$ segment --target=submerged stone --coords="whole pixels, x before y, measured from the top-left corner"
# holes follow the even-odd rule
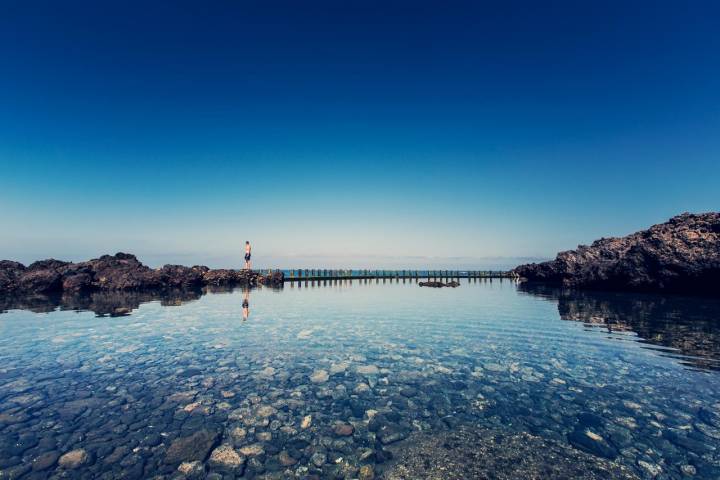
[[[576,450],[563,443],[524,433],[514,433],[502,430],[463,426],[451,431],[431,433],[415,433],[405,441],[390,447],[395,456],[383,473],[382,478],[389,480],[431,479],[436,480],[456,480],[490,478],[517,479],[550,479],[559,478],[593,480],[619,479],[624,480],[636,480],[637,476],[631,470],[615,462]]]
[[[75,469],[79,468],[90,461],[90,457],[86,450],[82,449],[77,449],[64,454],[59,458],[58,463],[61,467],[68,469]]]
[[[294,465],[297,463],[297,460],[290,455],[288,451],[284,450],[279,453],[278,458],[279,461],[281,465],[286,467]]]
[[[379,369],[377,366],[373,365],[361,365],[356,368],[357,373],[364,375],[375,375],[379,374]]]
[[[179,465],[177,470],[190,480],[198,480],[204,477],[205,472],[205,468],[202,462],[198,461],[194,461],[192,462],[184,462]]]
[[[638,465],[645,470],[650,477],[654,478],[658,476],[662,472],[662,468],[658,465],[642,460],[638,460]]]
[[[383,445],[391,444],[407,438],[407,432],[391,425],[381,427],[377,433],[379,438]]]
[[[343,373],[347,370],[349,366],[349,362],[338,362],[340,363],[335,363],[330,366],[330,375],[336,375],[342,373]]]
[[[264,454],[265,451],[262,445],[258,443],[255,444],[247,445],[240,448],[240,453],[245,456],[250,457],[258,456]]]
[[[716,440],[720,440],[720,429],[700,422],[694,424],[695,429],[696,429],[708,437],[712,438]]]
[[[327,371],[320,369],[322,370],[317,370],[312,373],[309,378],[310,378],[311,382],[317,384],[321,384],[327,382],[329,378],[329,375]]]
[[[340,422],[335,425],[334,429],[334,433],[339,436],[348,436],[352,435],[354,431],[354,427],[348,423]]]
[[[32,471],[40,471],[45,470],[55,465],[58,460],[60,456],[59,452],[55,451],[46,452],[41,454],[33,460],[32,465]]]
[[[302,429],[306,429],[310,427],[312,424],[312,416],[310,415],[306,415],[302,420],[301,425],[300,425]]]
[[[256,415],[259,417],[266,418],[271,416],[275,414],[277,411],[274,407],[267,405],[263,405],[259,407],[258,407],[256,411]]]
[[[704,422],[717,428],[720,428],[720,412],[711,410],[707,408],[701,408],[698,413],[699,418]]]
[[[165,464],[178,464],[182,462],[204,461],[210,451],[216,444],[219,438],[218,432],[210,430],[200,430],[188,436],[175,439],[169,447],[164,460]]]
[[[221,445],[213,450],[208,461],[208,465],[212,468],[232,472],[238,475],[242,474],[241,470],[245,463],[246,459],[243,455],[241,455],[229,445]]]
[[[327,455],[321,452],[317,452],[312,455],[312,456],[310,460],[316,467],[322,467],[325,463],[327,460]]]
[[[568,435],[568,441],[574,446],[580,449],[599,456],[611,459],[617,458],[618,452],[608,444],[603,437],[590,430],[584,429],[576,429]]]
[[[359,480],[373,480],[375,477],[374,470],[372,466],[370,465],[364,465],[360,468],[359,473]]]

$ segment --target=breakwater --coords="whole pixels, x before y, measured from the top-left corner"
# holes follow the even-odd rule
[[[401,270],[359,269],[294,269],[285,271],[284,282],[307,281],[338,280],[391,279],[425,279],[432,281],[459,279],[502,278],[514,278],[518,276],[511,271],[477,270],[411,270],[407,269]]]

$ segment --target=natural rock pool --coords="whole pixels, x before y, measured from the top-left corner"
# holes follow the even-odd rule
[[[155,301],[148,295],[99,294],[82,298],[5,300],[0,320],[0,478],[394,478],[720,478],[720,302],[711,299],[571,292],[522,286],[509,281],[465,281],[456,289],[422,289],[413,282],[348,282],[208,294],[175,294]]]

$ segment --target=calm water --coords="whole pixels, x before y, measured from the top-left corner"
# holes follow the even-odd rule
[[[399,451],[419,434],[432,435],[462,427],[526,433],[582,453],[574,462],[595,458],[626,467],[629,476],[644,478],[720,478],[720,302],[708,299],[566,292],[497,281],[466,283],[456,289],[423,289],[412,283],[359,283],[204,294],[180,292],[156,300],[150,295],[98,295],[86,297],[5,299],[0,309],[0,361],[0,478],[265,478],[371,478],[389,474]],[[247,320],[243,320],[243,299],[248,299]]]

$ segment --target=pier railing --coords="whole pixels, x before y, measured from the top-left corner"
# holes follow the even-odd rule
[[[285,282],[303,281],[380,279],[423,279],[436,280],[449,279],[514,278],[515,274],[510,271],[476,270],[393,270],[367,269],[290,269],[285,276]]]

